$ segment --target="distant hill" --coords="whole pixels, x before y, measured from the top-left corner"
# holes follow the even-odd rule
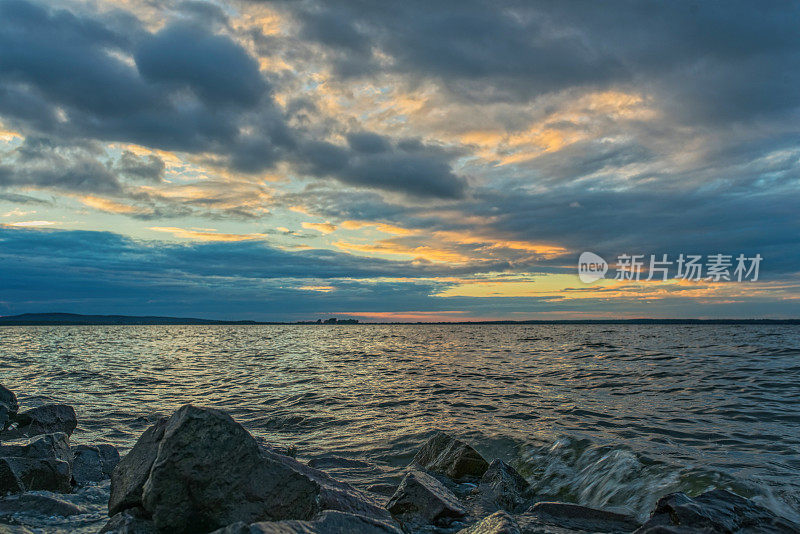
[[[223,320],[154,316],[103,315],[86,315],[66,313],[27,313],[13,316],[0,316],[0,326],[28,325],[32,326],[63,325],[291,325],[342,325],[365,324],[383,324],[482,325],[593,324],[629,324],[652,325],[658,324],[687,325],[800,325],[800,319],[650,319],[646,318],[632,319],[586,319],[564,320],[477,321],[427,322],[405,322],[361,323],[354,319],[340,319],[332,318],[324,320],[288,322],[263,322],[247,320]]]
[[[27,313],[18,315],[0,317],[0,325],[205,325],[266,324],[253,321],[226,321],[192,318],[187,318],[152,316],[101,315],[85,315],[65,313]]]

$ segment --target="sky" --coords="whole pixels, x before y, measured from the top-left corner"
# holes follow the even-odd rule
[[[34,312],[184,316],[227,319],[312,320],[333,316],[371,321],[628,318],[800,318],[800,4],[794,2],[528,1],[375,1],[0,0],[0,315]],[[648,259],[666,256],[676,269],[679,255],[730,256],[762,257],[757,280],[649,278]],[[578,278],[578,258],[583,251],[595,252],[611,264],[606,278],[588,285]],[[641,278],[618,278],[623,255],[643,256]]]

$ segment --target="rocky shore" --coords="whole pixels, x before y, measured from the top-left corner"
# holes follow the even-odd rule
[[[56,403],[22,411],[13,392],[0,385],[0,534],[34,532],[18,522],[19,514],[36,513],[51,516],[69,516],[84,513],[65,496],[110,481],[107,522],[100,532],[121,534],[184,533],[248,534],[433,533],[491,534],[535,533],[539,534],[608,533],[664,534],[669,533],[797,533],[800,527],[752,501],[721,489],[691,497],[678,492],[661,497],[644,525],[629,516],[570,503],[549,501],[533,492],[528,482],[510,465],[497,458],[489,462],[469,445],[439,431],[419,449],[397,487],[361,491],[324,473],[326,462],[319,459],[305,464],[282,451],[261,443],[223,411],[186,405],[147,429],[123,458],[111,444],[70,444],[70,436],[78,424],[74,408]]]

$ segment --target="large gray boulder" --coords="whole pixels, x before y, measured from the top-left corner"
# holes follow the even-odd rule
[[[71,457],[69,439],[67,434],[59,432],[58,433],[38,435],[32,438],[25,438],[4,442],[0,447],[0,457],[12,457],[42,459],[55,459],[70,463]]]
[[[71,480],[69,463],[59,460],[50,458],[46,459],[32,458],[6,457],[0,459],[0,495],[10,493],[17,493],[35,490],[46,490],[60,492],[67,492],[71,491],[70,479]]]
[[[739,496],[729,491],[716,489],[702,494],[692,499],[683,493],[672,493],[659,499],[648,521],[636,533],[644,533],[669,532],[669,529],[693,529],[707,533],[754,532],[769,534],[800,533],[800,526],[778,516],[769,510],[751,500]]]
[[[486,517],[472,526],[461,530],[458,534],[521,534],[520,528],[515,519],[507,512],[500,510]]]
[[[455,481],[471,478],[480,478],[490,466],[483,457],[469,445],[442,432],[438,432],[425,443],[412,460],[412,464],[432,473],[441,474]]]
[[[510,465],[499,459],[494,459],[478,484],[477,492],[479,503],[483,508],[493,512],[499,508],[512,512],[524,507],[530,496],[531,488],[529,483]]]
[[[600,533],[630,532],[638,528],[641,524],[630,516],[613,512],[591,508],[571,503],[559,502],[540,502],[533,505],[524,516],[546,524],[555,525],[567,529]]]
[[[254,438],[228,415],[220,411],[187,405],[180,409],[167,420],[161,421],[145,432],[128,455],[123,458],[113,472],[109,508],[110,516],[138,506],[160,532],[208,532],[239,521],[246,523],[292,519],[309,520],[322,510],[333,509],[386,519],[391,516],[371,499],[346,484],[339,483],[323,473],[287,457],[262,448]]]
[[[48,404],[17,414],[16,419],[18,426],[18,432],[26,436],[31,436],[61,432],[66,433],[69,437],[77,426],[77,419],[75,411],[73,407],[65,404]]]
[[[66,501],[49,496],[34,494],[23,494],[19,495],[11,495],[0,498],[0,516],[5,516],[20,513],[33,513],[46,516],[69,516],[87,513],[85,509]]]
[[[120,461],[112,473],[109,506],[109,515],[113,516],[126,509],[141,506],[143,488],[158,454],[158,446],[164,434],[167,418],[162,418],[149,428],[143,432],[133,447]]]
[[[78,445],[72,448],[72,476],[73,482],[77,485],[84,485],[89,483],[98,482],[110,478],[114,469],[120,460],[120,456],[116,448],[109,444],[98,444],[96,445]]]
[[[12,422],[13,422],[18,412],[19,406],[16,396],[13,392],[2,385],[0,385],[0,430],[4,429]]]
[[[438,480],[432,476],[421,471],[412,470],[407,473],[386,506],[394,518],[401,522],[408,529],[413,529],[426,525],[445,526],[455,519],[460,519],[468,513],[453,493]]]
[[[355,533],[364,534],[401,534],[400,530],[392,524],[374,519],[339,511],[324,511],[314,520],[286,520],[275,522],[261,522],[248,525],[242,522],[236,523],[215,531],[213,534],[351,534]]]

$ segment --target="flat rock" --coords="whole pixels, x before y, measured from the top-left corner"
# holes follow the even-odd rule
[[[481,505],[486,508],[498,508],[512,512],[524,506],[529,496],[530,484],[510,465],[499,459],[494,459],[480,481],[476,491]]]
[[[336,511],[325,511],[313,520],[286,520],[275,522],[261,522],[248,525],[242,522],[236,523],[213,532],[213,534],[349,534],[353,533],[366,534],[401,534],[400,530],[392,524],[374,519],[348,513]]]
[[[461,530],[458,534],[521,534],[520,528],[515,519],[510,514],[503,510],[500,510],[483,519],[470,527]]]
[[[554,524],[567,529],[586,530],[599,533],[608,532],[631,532],[639,527],[640,523],[632,517],[626,515],[608,511],[595,509],[570,503],[558,502],[538,502],[528,510],[527,514],[545,523]]]
[[[461,518],[466,515],[466,511],[453,493],[434,477],[421,471],[412,471],[407,473],[386,506],[394,518],[408,528],[412,528],[428,524],[439,525],[446,524],[452,520]]]
[[[100,444],[96,445],[80,445],[73,447],[72,472],[73,482],[78,485],[84,485],[88,483],[97,482],[109,478],[120,459],[117,449],[111,445],[107,444]]]
[[[0,457],[14,457],[40,459],[55,459],[67,462],[71,462],[71,455],[68,435],[61,432],[40,435],[32,438],[23,438],[3,443],[0,447]]]
[[[77,426],[77,419],[75,411],[73,407],[65,404],[49,404],[17,414],[16,420],[19,426],[18,431],[25,436],[32,436],[42,434],[48,434],[58,432],[63,432],[70,436]]]
[[[442,432],[438,432],[425,443],[412,460],[412,464],[432,473],[440,474],[457,481],[466,478],[480,478],[490,466],[483,457],[469,445]]]
[[[60,492],[68,492],[72,489],[70,483],[71,477],[69,463],[59,460],[50,458],[46,459],[32,458],[5,457],[0,459],[0,495],[8,493],[17,493],[35,490],[46,490]]]
[[[158,453],[158,445],[163,436],[167,418],[162,418],[149,428],[143,432],[133,447],[120,461],[112,473],[109,506],[109,515],[114,516],[126,509],[141,505],[143,488]]]
[[[105,526],[100,530],[100,534],[154,534],[157,532],[152,522],[145,517],[143,511],[135,508],[131,508],[112,516]]]
[[[0,516],[11,515],[17,513],[31,513],[49,516],[68,516],[86,513],[84,509],[71,503],[55,498],[47,496],[34,494],[21,494],[0,497]]]
[[[12,422],[13,422],[18,412],[19,406],[16,396],[12,391],[0,384],[0,430],[4,429]]]
[[[743,498],[729,491],[717,489],[702,494],[692,499],[683,493],[675,493],[667,495],[658,500],[650,518],[637,532],[652,534],[659,532],[669,532],[668,528],[693,529],[713,533],[746,532],[772,534],[795,533],[800,532],[800,526],[778,516],[766,508],[749,499]]]

